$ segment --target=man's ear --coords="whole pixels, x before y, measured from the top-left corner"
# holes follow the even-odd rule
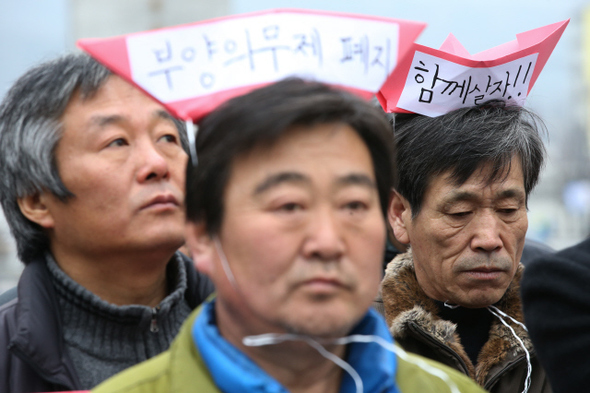
[[[46,194],[41,194],[37,193],[37,194],[26,196],[18,199],[17,202],[22,213],[26,218],[44,228],[53,228],[55,225],[55,221],[48,208],[46,201],[47,197]]]
[[[185,242],[188,247],[196,269],[210,277],[213,271],[213,262],[215,254],[215,246],[213,240],[207,231],[205,223],[187,222],[185,225]]]
[[[408,201],[400,194],[396,190],[392,190],[388,212],[388,220],[392,228],[395,238],[400,242],[404,244],[409,244],[410,242],[407,225],[409,224],[407,220],[411,220],[411,209]]]

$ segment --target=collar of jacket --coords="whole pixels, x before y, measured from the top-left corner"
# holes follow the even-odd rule
[[[66,354],[64,346],[58,300],[52,282],[50,273],[43,258],[39,258],[30,262],[23,271],[18,286],[18,302],[16,306],[16,325],[15,334],[11,337],[9,346],[10,350],[36,371],[44,379],[50,383],[71,390],[79,389],[79,383],[75,369],[70,359]]]
[[[487,343],[481,348],[476,368],[472,364],[461,343],[454,323],[441,319],[438,314],[438,308],[435,302],[427,296],[418,284],[413,264],[413,257],[411,249],[406,253],[399,255],[388,264],[381,287],[381,294],[384,306],[386,320],[391,332],[395,339],[402,340],[411,334],[411,326],[415,326],[427,335],[454,351],[467,366],[468,374],[482,386],[492,378],[503,370],[505,364],[514,360],[526,357],[524,351],[512,333],[495,316],[492,322]],[[499,309],[520,322],[524,321],[519,293],[520,281],[524,267],[520,263],[515,276],[502,298],[494,305]],[[532,354],[533,350],[532,343],[526,331],[510,320],[506,320],[524,343],[528,351]]]
[[[18,293],[18,300],[16,306],[16,325],[15,332],[10,339],[8,349],[35,370],[45,381],[56,386],[61,390],[75,390],[80,389],[80,383],[74,366],[65,349],[59,304],[48,268],[44,258],[38,258],[28,263],[22,272],[17,289]],[[203,294],[207,294],[213,291],[212,285],[206,277],[198,275],[191,260],[179,252],[175,252],[180,262],[186,265],[187,288],[185,298],[191,308],[196,308],[204,298]]]
[[[288,393],[287,389],[262,369],[245,354],[221,336],[215,322],[215,315],[214,310],[215,298],[202,306],[202,311],[195,321],[192,328],[193,341],[217,386],[223,391],[232,392],[265,392]],[[359,375],[367,392],[399,393],[395,383],[397,364],[397,359],[395,354],[375,343],[351,343],[348,347],[346,361]],[[352,331],[350,335],[373,335],[378,336],[392,344],[392,340],[382,317],[375,310],[370,309],[364,317]],[[356,392],[354,380],[344,371],[340,392]]]

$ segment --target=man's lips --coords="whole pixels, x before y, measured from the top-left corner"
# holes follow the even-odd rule
[[[178,199],[174,195],[170,194],[161,194],[151,199],[141,207],[144,209],[154,207],[176,207],[180,206]]]
[[[302,287],[318,291],[324,291],[344,288],[347,287],[342,281],[336,278],[330,277],[316,277],[305,280],[301,284]]]
[[[489,267],[481,267],[467,270],[466,269],[463,273],[469,274],[471,276],[478,279],[495,279],[502,274],[505,273],[505,270],[499,268]]]

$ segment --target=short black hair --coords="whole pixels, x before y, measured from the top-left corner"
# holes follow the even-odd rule
[[[393,118],[397,158],[398,177],[393,187],[409,202],[413,218],[418,215],[421,209],[425,193],[432,179],[438,175],[450,171],[451,179],[459,186],[466,182],[473,173],[486,164],[491,164],[493,169],[487,179],[488,184],[508,174],[512,157],[519,157],[522,166],[525,192],[527,198],[538,181],[541,168],[544,164],[545,150],[541,135],[547,131],[542,120],[530,110],[498,100],[493,100],[474,107],[458,109],[437,117],[430,117],[414,114],[396,114]]]
[[[197,141],[198,166],[188,163],[186,181],[186,198],[187,220],[195,222],[200,221],[205,223],[210,235],[218,234],[223,218],[223,196],[234,160],[260,147],[270,147],[293,127],[332,123],[344,123],[354,129],[365,143],[371,154],[382,211],[385,218],[391,186],[394,182],[395,171],[394,148],[392,130],[384,114],[368,102],[347,92],[320,83],[294,78],[288,78],[227,101],[200,122]]]

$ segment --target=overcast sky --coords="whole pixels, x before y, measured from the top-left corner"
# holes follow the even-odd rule
[[[13,81],[32,65],[40,61],[54,57],[65,50],[68,40],[68,21],[67,0],[0,0],[0,51],[1,55],[0,72],[0,98],[4,94]]]

